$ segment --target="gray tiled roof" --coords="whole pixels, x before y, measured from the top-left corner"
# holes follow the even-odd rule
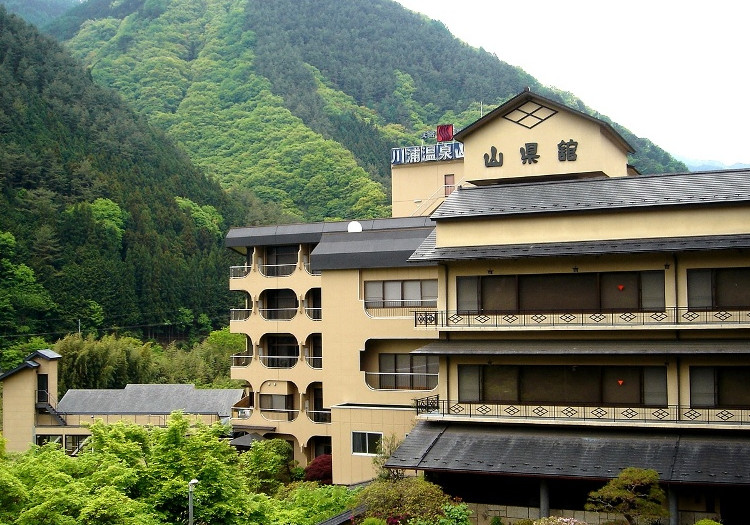
[[[750,437],[709,434],[690,434],[660,429],[659,433],[592,429],[547,429],[493,425],[419,422],[387,462],[386,467],[434,471],[453,471],[503,475],[600,479],[614,478],[625,467],[655,468],[664,482],[750,485],[750,456],[746,452]]]
[[[345,233],[351,221],[338,221],[336,222],[322,222],[250,227],[239,227],[230,229],[224,242],[227,247],[266,246],[308,243],[318,243],[325,233]],[[407,217],[405,218],[391,218],[360,220],[363,232],[422,227],[433,224],[429,217]]]
[[[319,243],[312,252],[310,257],[311,267],[313,271],[336,269],[363,268],[401,267],[409,265],[409,258],[433,230],[434,223],[426,227],[412,228],[397,228],[385,230],[373,230],[356,233],[328,233],[323,235]],[[430,264],[429,260],[424,262]]]
[[[42,350],[37,350],[28,355],[21,364],[14,368],[3,373],[0,373],[0,381],[15,374],[20,371],[27,368],[38,368],[40,365],[32,359],[37,357],[41,357],[47,360],[56,360],[61,358],[61,355],[50,349],[40,349]]]
[[[436,248],[436,238],[434,230],[409,258],[409,262],[434,262],[482,259],[496,259],[507,260],[537,257],[578,256],[582,255],[591,256],[615,254],[658,253],[676,253],[681,252],[738,249],[750,249],[750,235],[727,235],[657,238],[624,239],[566,242],[535,243],[502,245],[451,247]]]
[[[721,171],[606,178],[578,179],[573,180],[503,184],[491,186],[460,188],[453,192],[433,214],[432,218],[437,221],[448,219],[604,210],[675,206],[686,206],[750,202],[750,170],[727,170]]]
[[[129,384],[123,389],[70,389],[58,403],[57,410],[64,414],[168,414],[174,411],[181,410],[186,413],[197,414],[215,414],[221,417],[229,417],[231,413],[231,406],[242,398],[243,389],[197,389],[191,384]]]

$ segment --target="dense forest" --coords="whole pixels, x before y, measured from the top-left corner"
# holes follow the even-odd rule
[[[528,86],[539,93],[606,120],[572,95],[543,86],[522,70],[455,39],[442,24],[406,10],[390,0],[276,0],[272,2],[253,0],[35,0],[53,21],[43,28],[54,40],[0,7],[0,228],[0,350],[38,335],[52,342],[70,332],[129,335],[161,341],[199,338],[227,323],[227,311],[238,298],[227,292],[227,268],[238,260],[221,245],[228,226],[387,216],[389,212],[389,147],[417,143],[421,134],[441,122],[464,126]],[[681,171],[687,168],[658,147],[613,124],[639,150],[630,161],[644,173]],[[20,9],[16,0],[1,0],[11,8]],[[57,17],[63,4],[74,7]]]
[[[479,118],[482,106],[488,110],[522,91],[525,87],[589,113],[596,114],[573,95],[542,86],[532,76],[483,50],[472,48],[453,37],[443,24],[409,11],[389,0],[274,0],[212,1],[196,0],[88,0],[46,28],[87,64],[95,81],[117,89],[139,112],[185,147],[192,159],[226,189],[246,188],[265,202],[273,202],[299,220],[364,218],[387,214],[390,147],[418,143],[420,134],[442,122],[463,126]],[[687,168],[658,147],[618,127],[638,151],[630,160],[642,173],[682,171]]]
[[[0,348],[30,335],[47,335],[52,340],[69,332],[94,329],[115,330],[156,337],[199,330],[204,334],[224,323],[231,300],[226,283],[227,269],[232,260],[221,244],[227,224],[247,219],[239,211],[247,207],[231,203],[218,184],[208,180],[166,136],[129,108],[117,93],[95,85],[86,71],[58,44],[0,8],[0,146]]]
[[[42,27],[60,16],[72,7],[80,3],[81,0],[0,0],[0,4],[5,5],[8,12],[16,14],[38,27]]]

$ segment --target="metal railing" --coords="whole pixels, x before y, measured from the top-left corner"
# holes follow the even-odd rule
[[[266,320],[290,320],[294,318],[298,311],[298,307],[290,308],[265,308],[259,309],[261,316]]]
[[[515,327],[533,328],[541,327],[584,326],[664,326],[687,325],[750,325],[750,310],[695,310],[684,307],[669,307],[659,311],[601,311],[584,311],[574,310],[563,312],[477,312],[455,311],[434,311],[422,310],[413,312],[415,327],[464,328],[492,328]]]
[[[436,310],[427,310],[432,307],[428,305],[419,305],[409,306],[405,305],[393,306],[388,306],[392,301],[384,302],[374,302],[366,301],[364,307],[367,314],[372,317],[377,318],[406,318],[429,312],[436,313]]]
[[[305,307],[305,311],[307,315],[310,319],[318,321],[318,320],[322,320],[322,308],[318,307],[314,308],[315,307]]]
[[[263,365],[269,368],[281,368],[286,369],[294,367],[299,362],[299,355],[260,355],[259,358]]]
[[[286,409],[264,408],[260,409],[262,415],[266,420],[273,421],[294,421],[297,417],[300,411],[297,409]]]
[[[297,267],[297,263],[288,263],[286,264],[262,264],[258,265],[259,272],[266,277],[281,277],[293,275]]]
[[[310,420],[316,423],[331,423],[331,409],[324,409],[322,410],[310,410],[306,411],[307,414]]]
[[[247,276],[251,271],[252,267],[248,265],[241,266],[230,266],[230,279],[234,279],[243,278]]]
[[[322,356],[306,356],[305,359],[307,363],[311,368],[316,369],[322,369]]]
[[[316,276],[320,276],[322,272],[320,271],[315,271],[311,269],[311,265],[309,262],[305,262],[304,265],[305,270],[311,275]]]
[[[230,321],[243,321],[248,320],[252,313],[252,309],[230,309]]]
[[[252,361],[253,357],[253,353],[247,353],[245,354],[237,354],[231,356],[232,360],[232,367],[245,367],[250,365]]]
[[[667,423],[680,424],[717,424],[750,425],[750,409],[720,408],[702,408],[670,405],[653,407],[637,406],[519,404],[504,404],[488,402],[466,402],[441,399],[436,395],[415,400],[415,407],[418,415],[451,418],[492,418],[508,420],[544,421],[552,420],[559,421],[636,422],[647,424]]]
[[[373,372],[365,372],[365,377],[366,383],[370,388],[378,390],[430,390],[437,387],[439,373],[411,373]]]

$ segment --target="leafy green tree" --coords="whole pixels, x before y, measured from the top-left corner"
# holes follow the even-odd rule
[[[376,480],[361,491],[358,496],[358,503],[366,507],[366,516],[384,519],[392,518],[397,520],[401,523],[406,523],[409,519],[416,518],[430,522],[436,522],[445,515],[444,506],[450,504],[450,499],[439,486],[429,482],[420,477],[406,477],[395,480]]]
[[[251,492],[258,492],[273,495],[285,483],[289,483],[291,476],[291,469],[293,465],[293,453],[292,446],[286,441],[282,439],[269,439],[271,440],[254,441],[249,451],[240,455],[240,465],[245,473],[246,485]]]
[[[594,511],[619,513],[623,515],[630,525],[635,525],[640,517],[652,519],[669,516],[664,506],[666,502],[666,493],[659,487],[659,475],[655,470],[630,467],[621,471],[617,477],[613,479],[600,489],[590,493],[585,508]]]

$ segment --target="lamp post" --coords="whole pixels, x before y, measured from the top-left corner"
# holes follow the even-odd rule
[[[189,494],[189,525],[193,525],[193,496],[194,486],[200,482],[196,479],[192,479],[188,484]]]

